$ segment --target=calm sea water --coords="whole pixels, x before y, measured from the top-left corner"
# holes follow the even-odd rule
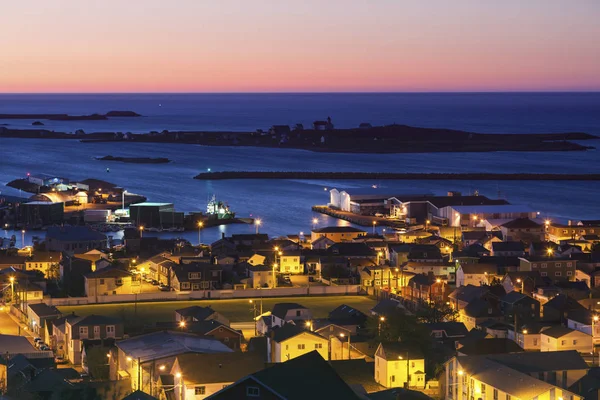
[[[483,195],[505,198],[513,203],[530,205],[546,216],[557,219],[600,218],[600,188],[596,183],[570,182],[361,181],[308,181],[290,180],[274,181],[252,180],[204,182],[191,179],[194,175],[209,168],[213,170],[267,170],[455,172],[600,172],[600,158],[597,151],[581,152],[523,153],[518,152],[378,155],[313,153],[308,151],[252,148],[206,147],[196,145],[107,143],[91,144],[68,141],[0,139],[0,192],[19,195],[18,191],[4,187],[4,183],[28,173],[52,173],[78,179],[91,177],[109,180],[133,192],[146,195],[151,201],[173,202],[180,211],[204,210],[208,196],[213,193],[226,202],[241,216],[261,217],[264,223],[261,230],[274,236],[311,230],[311,205],[327,203],[328,195],[324,188],[345,188],[354,193],[444,193],[452,189],[472,194],[476,189]],[[202,129],[245,131],[277,124],[309,123],[313,120],[331,116],[337,127],[353,127],[364,121],[374,124],[400,123],[418,126],[443,127],[493,133],[551,132],[579,131],[600,135],[600,94],[596,93],[522,94],[205,94],[184,95],[166,94],[134,95],[0,95],[0,113],[57,113],[84,114],[114,110],[131,110],[143,114],[143,118],[126,118],[87,122],[44,122],[47,129],[64,130],[143,132],[151,130]],[[145,165],[102,162],[92,158],[108,154],[118,156],[164,156],[174,161],[166,165]],[[211,242],[222,234],[254,232],[253,226],[232,225],[203,230],[202,241]],[[32,121],[5,120],[0,123],[16,127],[29,127]],[[320,226],[339,223],[319,215]],[[193,242],[197,242],[197,232],[184,234]],[[0,231],[0,235],[7,236],[13,233]]]

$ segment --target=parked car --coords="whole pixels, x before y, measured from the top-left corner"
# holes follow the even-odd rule
[[[165,285],[160,285],[159,288],[160,291],[171,291],[171,288],[169,286]]]
[[[42,351],[49,351],[51,350],[49,346],[48,346],[44,343],[42,343],[39,348]]]
[[[152,280],[151,284],[152,282],[152,286],[153,285],[157,286],[160,285],[160,282],[156,280]]]
[[[42,343],[43,345],[43,342],[41,338],[40,337],[36,337],[35,339],[34,337],[34,345],[37,349]]]

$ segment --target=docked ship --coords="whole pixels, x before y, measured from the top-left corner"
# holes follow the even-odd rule
[[[207,205],[207,210],[206,215],[211,219],[217,219],[221,220],[226,219],[235,219],[235,213],[230,210],[229,205],[221,201],[217,201],[216,195],[212,195],[212,196]]]

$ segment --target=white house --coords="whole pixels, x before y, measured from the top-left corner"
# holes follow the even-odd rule
[[[542,330],[540,334],[540,351],[558,351],[575,350],[581,353],[589,353],[592,348],[592,339],[591,335],[569,328],[558,326]]]

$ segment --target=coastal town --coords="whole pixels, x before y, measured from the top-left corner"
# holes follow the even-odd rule
[[[11,235],[0,242],[0,392],[8,398],[223,399],[312,398],[369,399],[597,399],[600,392],[600,219],[561,221],[531,207],[476,193],[448,192],[444,195],[391,193],[384,195],[326,187],[322,205],[306,205],[314,212],[304,231],[271,237],[259,218],[238,218],[226,203],[211,195],[204,211],[186,214],[175,211],[174,203],[155,203],[108,182],[92,178],[78,182],[57,175],[29,174],[8,184],[30,194],[30,198],[0,195],[0,223]],[[228,223],[248,224],[254,233],[224,235],[209,244],[202,240],[202,229]],[[161,233],[197,232],[197,240],[161,237]],[[25,232],[37,232],[29,244],[25,239]]]

